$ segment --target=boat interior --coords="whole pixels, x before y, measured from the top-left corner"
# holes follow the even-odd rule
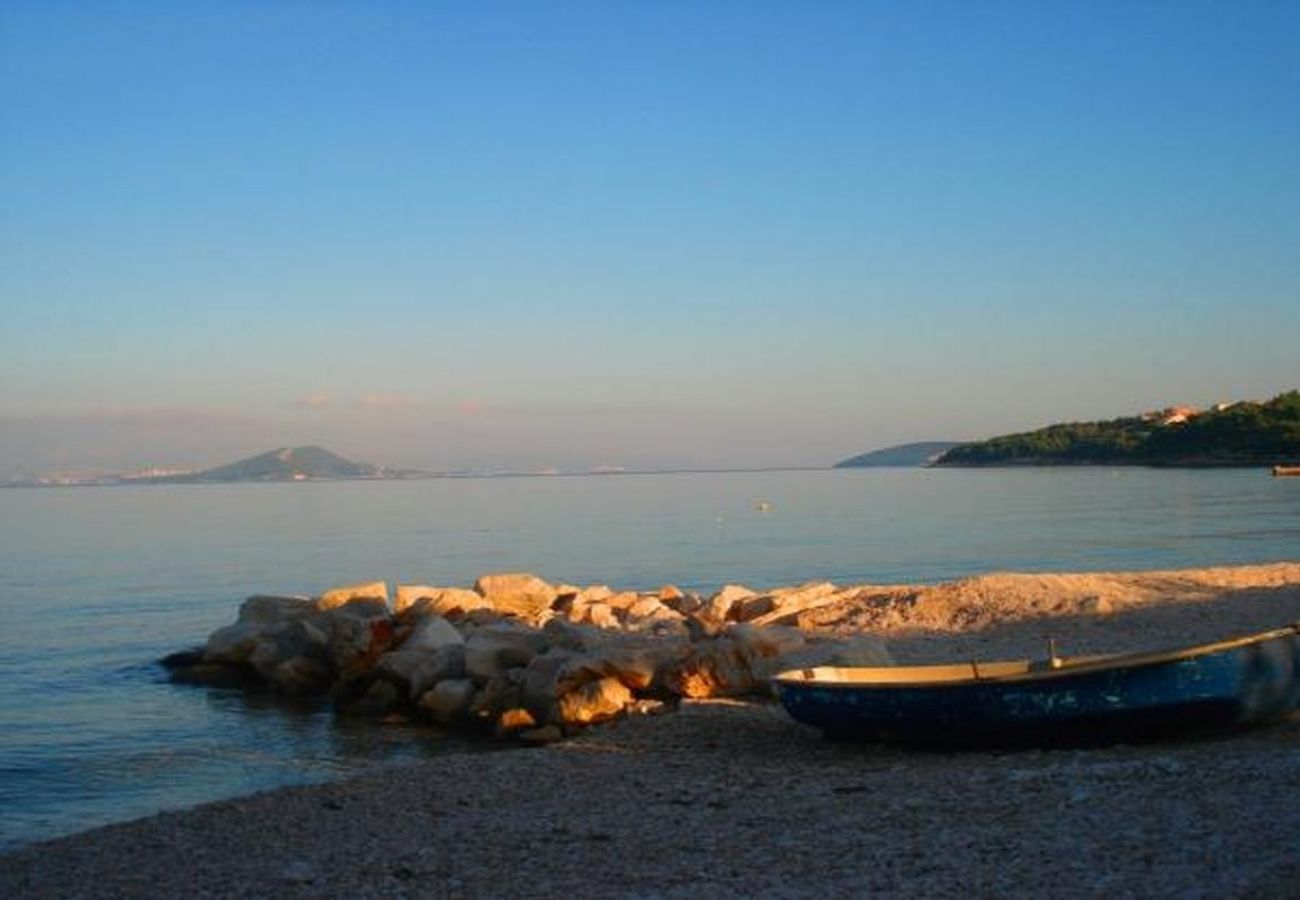
[[[1012,678],[1050,670],[1047,661],[1031,661],[1027,660],[982,662],[973,660],[968,663],[915,666],[868,667],[817,667],[785,672],[776,676],[777,681],[831,685],[836,684],[848,684],[858,686],[866,684],[895,686],[910,685],[935,685]],[[1058,659],[1061,668],[1074,664],[1076,660]]]
[[[952,685],[988,681],[1013,681],[1046,679],[1109,669],[1129,668],[1174,662],[1276,639],[1300,639],[1300,622],[1284,628],[1197,646],[1169,650],[1128,654],[1061,657],[1056,654],[1055,642],[1048,639],[1045,657],[1035,660],[991,661],[973,661],[936,665],[873,667],[838,667],[828,666],[800,669],[779,673],[773,680],[779,683],[813,685],[821,687],[920,686]]]

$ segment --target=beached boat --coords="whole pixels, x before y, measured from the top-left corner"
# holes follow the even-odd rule
[[[1300,466],[1288,466],[1276,465],[1272,467],[1272,475],[1277,477],[1290,476],[1300,476]]]
[[[1215,643],[1163,652],[1068,658],[1057,657],[1052,644],[1044,660],[866,668],[823,667],[782,672],[773,679],[780,699],[793,718],[822,729],[830,738],[884,740],[957,746],[999,742],[1066,743],[1128,739],[1190,731],[1209,731],[1278,719],[1295,710],[1300,701],[1300,625]]]

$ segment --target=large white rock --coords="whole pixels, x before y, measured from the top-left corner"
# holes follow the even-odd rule
[[[400,649],[410,651],[432,651],[444,646],[464,644],[464,638],[450,622],[440,616],[428,616],[420,619],[406,639],[400,644]]]
[[[626,611],[638,603],[642,599],[642,595],[631,591],[625,591],[623,592],[613,593],[604,598],[600,601],[617,611]],[[598,602],[594,600],[590,602]]]
[[[268,680],[272,686],[282,693],[302,695],[322,692],[329,686],[331,675],[329,667],[323,660],[313,657],[298,655],[289,658],[279,663],[270,674]]]
[[[657,596],[649,595],[640,595],[635,602],[626,607],[626,615],[629,620],[636,620],[649,618],[653,616],[664,616],[677,617],[676,613],[663,604]]]
[[[386,582],[380,581],[367,583],[357,584],[335,588],[324,592],[316,602],[317,608],[322,611],[328,611],[351,603],[358,600],[379,600],[387,610],[388,590]]]
[[[621,624],[614,611],[609,605],[603,602],[594,602],[585,607],[585,613],[583,621],[601,629],[619,629]]]
[[[633,691],[647,691],[655,681],[656,673],[666,653],[661,649],[658,653],[648,648],[612,647],[603,651],[595,650],[583,655],[576,655],[565,661],[556,674],[556,693],[564,694],[585,683],[612,677]]]
[[[438,595],[445,588],[427,585],[421,585],[397,584],[393,598],[392,607],[394,615],[400,615],[418,601],[422,599],[429,599]]]
[[[802,633],[792,628],[760,628],[750,625],[734,625],[719,637],[694,643],[686,656],[665,673],[665,680],[669,688],[682,696],[696,698],[742,695],[767,692],[770,675],[781,667],[779,660],[783,656],[806,648],[806,640]]]
[[[457,587],[441,588],[417,585],[413,586],[398,586],[394,607],[396,613],[411,616],[436,615],[458,619],[475,610],[494,608],[490,601],[474,591]]]
[[[421,696],[418,703],[419,708],[436,721],[442,723],[454,722],[466,716],[477,690],[473,682],[467,679],[451,679],[439,682]]]
[[[288,619],[305,617],[313,613],[316,609],[314,602],[309,598],[300,596],[287,596],[255,595],[246,599],[240,607],[238,617],[238,622],[264,625],[277,623]]]
[[[587,604],[599,601],[604,601],[615,593],[608,585],[593,585],[582,589],[577,594],[575,599],[579,602]]]
[[[892,663],[883,641],[873,636],[864,635],[846,639],[809,642],[805,634],[792,627],[761,627],[751,624],[737,624],[717,638],[696,642],[679,662],[666,668],[662,679],[669,689],[685,697],[697,698],[771,693],[770,679],[781,671],[825,665],[842,666],[884,666]]]
[[[512,669],[504,675],[492,678],[477,691],[470,705],[468,713],[473,718],[493,719],[502,711],[521,705],[521,684],[523,677],[523,669]]]
[[[357,597],[322,611],[317,615],[323,615],[331,618],[346,617],[361,619],[388,618],[389,610],[385,601],[380,598]]]
[[[424,657],[409,677],[410,691],[412,698],[417,697],[443,680],[463,678],[466,674],[465,659],[465,648],[463,644],[451,644],[439,648]]]
[[[671,691],[686,698],[702,698],[739,695],[752,691],[754,687],[753,676],[747,662],[733,641],[723,637],[699,641],[693,645],[690,655],[668,672],[667,684]]]
[[[392,621],[385,616],[365,617],[352,615],[343,607],[339,607],[322,617],[329,629],[329,636],[325,654],[336,672],[353,674],[370,666],[389,648],[395,636]]]
[[[738,620],[761,626],[795,624],[799,613],[835,603],[841,598],[837,587],[829,582],[803,584],[794,588],[783,588],[772,592],[764,598],[766,604],[749,601],[743,604],[737,616]]]
[[[556,713],[560,722],[567,725],[586,725],[616,717],[633,701],[632,692],[616,678],[610,677],[586,683],[561,696],[556,705]]]
[[[493,678],[504,675],[507,669],[527,666],[532,658],[546,649],[547,643],[545,635],[537,630],[502,624],[485,626],[472,632],[466,639],[466,669],[469,677],[480,683],[484,683]]]
[[[705,600],[694,593],[684,593],[674,586],[670,585],[660,589],[660,601],[669,608],[683,615],[690,615],[698,612],[705,606]]]
[[[572,651],[582,651],[599,643],[604,636],[602,631],[591,625],[572,622],[557,618],[553,618],[544,624],[542,631],[550,648],[560,648]]]
[[[208,662],[233,664],[246,662],[257,647],[259,637],[265,626],[247,622],[239,622],[214,631],[207,640],[204,652],[204,659]]]
[[[410,688],[414,676],[419,667],[425,663],[430,655],[423,652],[400,649],[384,653],[378,658],[373,671],[377,675]]]
[[[537,576],[529,573],[499,573],[483,575],[478,579],[474,587],[475,591],[488,600],[499,611],[526,619],[536,618],[541,612],[548,610],[558,595],[555,587]]]
[[[557,683],[560,672],[568,662],[577,655],[571,650],[553,647],[543,654],[534,657],[527,666],[520,687],[520,704],[529,709],[540,723],[553,719],[553,711],[559,693]]]
[[[700,616],[718,622],[728,621],[733,609],[738,603],[756,596],[755,592],[748,588],[740,585],[728,584],[711,596],[699,611]]]
[[[374,673],[406,688],[413,700],[417,698],[442,680],[465,677],[465,656],[464,645],[460,643],[451,643],[430,650],[422,649],[412,650],[403,645],[401,649],[382,654],[375,663]]]

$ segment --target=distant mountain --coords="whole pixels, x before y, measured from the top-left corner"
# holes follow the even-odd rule
[[[379,467],[347,460],[319,446],[312,445],[292,448],[279,448],[226,465],[198,472],[148,479],[155,482],[243,482],[288,481],[312,479],[347,479],[384,477],[388,473]]]
[[[834,468],[887,467],[903,467],[922,466],[930,463],[952,448],[958,446],[958,442],[944,441],[928,441],[903,444],[880,449],[858,455],[835,464]]]
[[[1024,433],[1012,434],[954,447],[934,463],[939,466],[1066,465],[1227,466],[1268,466],[1300,463],[1300,391],[1290,391],[1265,402],[1221,403],[1203,411],[1190,407],[1174,407],[1110,421],[1063,423]]]

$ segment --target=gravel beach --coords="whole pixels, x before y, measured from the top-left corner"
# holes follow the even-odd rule
[[[1300,880],[1300,719],[1208,738],[1091,749],[937,752],[827,742],[768,702],[683,701],[675,713],[619,719],[547,747],[449,755],[375,775],[322,786],[278,790],[74,835],[0,856],[0,897],[344,896],[521,897],[916,896],[920,895],[1295,896]],[[1208,640],[1300,620],[1300,565],[1284,564],[1177,573],[1047,576],[988,576],[948,588],[953,596],[1013,589],[1017,579],[1086,579],[1089,596],[1102,599],[1106,615],[997,615],[962,628],[971,604],[951,605],[954,618],[875,624],[899,661],[1037,654],[1049,632],[1067,652],[1124,651]]]

